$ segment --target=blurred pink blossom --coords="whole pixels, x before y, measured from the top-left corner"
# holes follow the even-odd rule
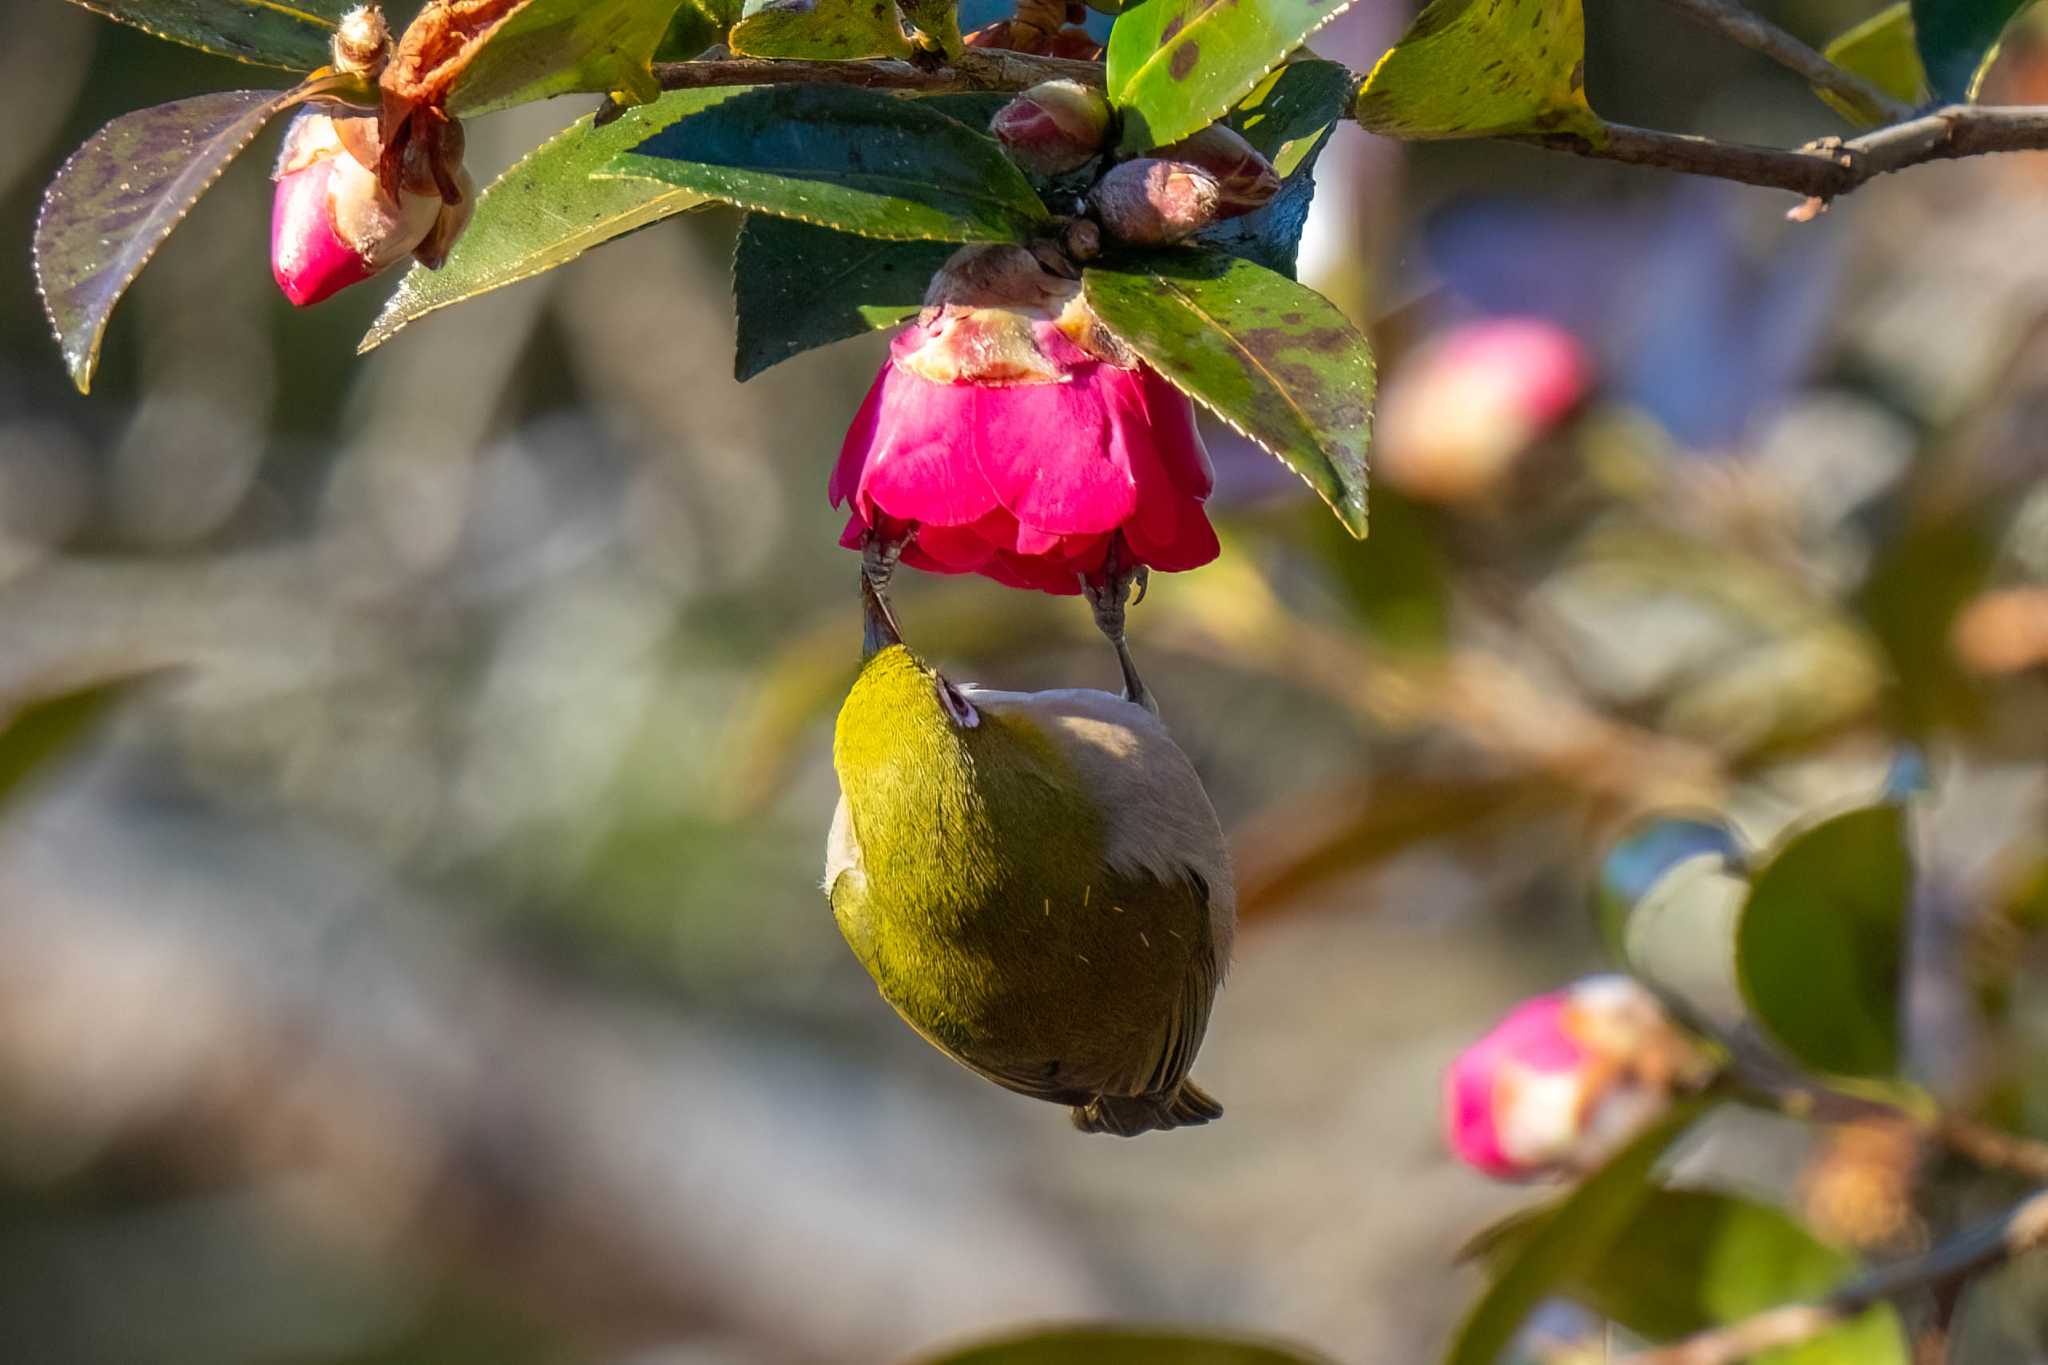
[[[1710,1064],[1698,1044],[1673,1022],[1653,994],[1625,976],[1589,977],[1565,989],[1527,1000],[1455,1060],[1445,1078],[1445,1123],[1450,1147],[1460,1159],[1491,1177],[1521,1179],[1589,1170],[1664,1112],[1676,1091],[1703,1080]]]

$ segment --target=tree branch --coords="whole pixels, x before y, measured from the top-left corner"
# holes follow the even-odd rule
[[[2009,151],[2048,150],[2048,107],[1954,105],[1847,140],[1829,137],[1796,149],[1769,148],[1611,123],[1599,144],[1577,134],[1526,134],[1504,139],[1589,157],[1789,191],[1806,197],[1789,215],[1803,221],[1825,210],[1829,202],[1882,175],[1924,163]],[[763,84],[814,83],[930,93],[1021,90],[1046,80],[1070,79],[1099,89],[1104,79],[1102,63],[992,49],[968,49],[952,63],[933,65],[891,59],[816,61],[721,57],[654,65],[655,75],[664,90]],[[1725,0],[1672,0],[1690,7],[1726,9]],[[599,112],[599,123],[618,112],[608,102]]]
[[[1899,123],[1914,117],[1914,107],[1894,98],[1865,79],[1842,68],[1788,32],[1732,0],[1667,0],[1668,4],[1703,25],[1772,60],[1867,114],[1873,122]]]
[[[1105,83],[1102,63],[993,49],[968,49],[950,64],[928,66],[894,59],[820,61],[725,57],[653,65],[654,74],[664,90],[759,84],[817,83],[931,93],[1022,90],[1044,81],[1067,78],[1098,89]]]
[[[1611,124],[1605,142],[1598,145],[1574,134],[1525,135],[1511,139],[1583,156],[1712,177],[1806,195],[1807,201],[1788,215],[1803,221],[1826,209],[1828,203],[1879,176],[1934,161],[1959,159],[1991,153],[2048,149],[2048,107],[1955,105],[1848,140],[1826,138],[1797,149],[1783,150]]]
[[[1627,1356],[1620,1365],[1735,1365],[1765,1351],[1806,1342],[1880,1304],[1920,1290],[1951,1293],[1985,1271],[2048,1245],[2048,1189],[2032,1194],[2002,1214],[1956,1234],[1919,1257],[1875,1270],[1849,1282],[1817,1303],[1782,1306],[1672,1344]]]

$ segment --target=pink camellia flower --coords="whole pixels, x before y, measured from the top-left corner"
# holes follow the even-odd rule
[[[376,118],[340,118],[312,110],[301,113],[288,129],[275,174],[271,251],[274,278],[294,306],[308,306],[378,274],[426,247],[435,265],[465,223],[472,198],[465,182],[463,202],[447,206],[437,191],[420,192],[408,185],[394,202],[379,185],[374,169],[377,157]]]
[[[1375,472],[1416,497],[1454,503],[1494,488],[1521,454],[1581,402],[1592,382],[1592,364],[1578,340],[1563,328],[1541,318],[1502,317],[1461,325],[1429,343],[1391,376],[1376,419]]]
[[[1189,399],[1099,330],[1082,301],[1078,284],[1046,272],[1028,250],[1012,246],[969,246],[955,256],[934,280],[923,315],[899,335],[846,438],[828,488],[833,505],[852,505],[842,544],[858,549],[872,533],[907,542],[902,562],[937,573],[978,572],[1011,586],[1069,595],[1111,569],[1189,570],[1215,558],[1219,546],[1203,507],[1214,480]]]
[[[1609,975],[1584,979],[1568,988],[1526,1001],[1452,1063],[1445,1080],[1445,1123],[1450,1147],[1461,1160],[1490,1176],[1515,1180],[1591,1169],[1666,1110],[1676,1091],[1702,1083],[1712,1066],[1699,1044],[1672,1021],[1654,995],[1627,977]]]

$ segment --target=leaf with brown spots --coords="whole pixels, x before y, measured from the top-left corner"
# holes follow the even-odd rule
[[[1316,30],[1345,9],[1351,0],[1144,0],[1121,13],[1112,29],[1106,56],[1106,83],[1110,99],[1123,113],[1122,151],[1135,153],[1178,140],[1220,118]]]
[[[1584,30],[1581,0],[1433,0],[1399,42],[1377,63],[1356,100],[1353,116],[1370,131],[1405,139],[1454,139],[1522,133],[1575,133],[1597,144],[1605,140],[1605,126],[1587,103],[1583,89]]]
[[[911,46],[898,20],[894,0],[773,0],[743,19],[731,30],[727,43],[735,55],[820,60],[909,56]]]
[[[1321,495],[1352,535],[1364,537],[1367,525],[1367,451],[1376,374],[1369,344],[1334,305],[1313,290],[1248,261],[1206,251],[1159,252],[1084,273],[1085,297],[1105,327],[1181,389],[1287,464]]]

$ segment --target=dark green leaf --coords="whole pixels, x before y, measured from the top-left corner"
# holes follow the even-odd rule
[[[681,0],[528,0],[494,28],[457,77],[447,99],[448,111],[460,117],[471,117],[562,94],[616,91],[638,101],[653,100],[660,92],[649,67]]]
[[[1220,118],[1312,33],[1347,7],[1347,0],[1144,0],[1122,12],[1112,28],[1106,55],[1106,85],[1111,102],[1123,112],[1122,150],[1132,153],[1176,141]]]
[[[1664,1341],[1702,1331],[1785,1303],[1820,1297],[1856,1271],[1850,1256],[1822,1244],[1782,1212],[1758,1203],[1706,1191],[1660,1189],[1650,1192],[1632,1218],[1600,1255],[1575,1264],[1552,1289],[1651,1341]],[[1898,1317],[1890,1307],[1883,1307],[1801,1346],[1756,1356],[1756,1365],[1902,1365],[1908,1357]],[[1479,1252],[1493,1266],[1508,1265],[1564,1210],[1559,1206],[1516,1216],[1491,1232]]]
[[[453,304],[536,275],[576,258],[588,249],[659,220],[715,201],[692,191],[642,179],[592,179],[592,174],[660,129],[742,92],[745,88],[670,91],[655,102],[630,108],[613,122],[596,128],[587,116],[526,155],[480,194],[473,220],[439,271],[413,265],[363,340],[360,350],[372,349],[418,318]]]
[[[1196,241],[1294,279],[1299,243],[1314,193],[1313,165],[1344,112],[1354,82],[1347,71],[1336,63],[1310,60],[1284,64],[1239,104],[1225,120],[1270,160],[1285,179],[1277,195],[1257,211],[1214,224],[1197,235]]]
[[[1347,111],[1357,81],[1342,64],[1315,59],[1287,62],[1265,78],[1230,111],[1223,122],[1238,132],[1271,162],[1282,177],[1291,176]]]
[[[1999,553],[1997,528],[1970,514],[1917,524],[1888,544],[1872,568],[1856,600],[1863,616],[1883,648],[1896,682],[1890,698],[1899,728],[1917,736],[1948,728],[1973,728],[1983,720],[1985,701],[1982,681],[1967,670],[1952,649],[1929,643],[1949,641],[1958,614],[1987,584]]]
[[[1758,873],[1737,930],[1737,971],[1744,997],[1764,1028],[1804,1067],[1845,1076],[1888,1079],[1899,1064],[1899,1012],[1906,920],[1913,890],[1913,868],[1906,837],[1905,812],[1897,805],[1879,805],[1843,813],[1795,835]]]
[[[1595,142],[1604,141],[1604,126],[1588,105],[1583,90],[1584,38],[1581,0],[1432,0],[1398,43],[1380,59],[1361,90],[1354,112],[1359,122],[1372,131],[1405,139],[1469,138],[1528,132],[1571,132]]]
[[[31,778],[86,738],[113,706],[134,692],[141,684],[158,675],[157,671],[137,671],[31,697],[17,705],[11,714],[0,714],[0,811],[18,796]]]
[[[1918,52],[1909,1],[1902,0],[1839,35],[1825,47],[1823,55],[1834,64],[1866,79],[1886,93],[1907,104],[1917,106],[1929,97],[1927,75]],[[1816,94],[1850,122],[1872,127],[1884,120],[1880,111],[1853,105],[1832,91],[1816,87]]]
[[[773,216],[749,214],[741,229],[734,256],[734,283],[737,323],[736,379],[744,381],[779,362],[813,348],[889,326],[917,313],[932,275],[957,249],[952,243],[890,241],[858,237]]]
[[[1928,83],[1937,99],[1945,103],[1963,102],[1974,97],[1976,84],[2008,23],[2031,0],[1911,0],[1911,17],[1917,45]]]
[[[1167,378],[1299,473],[1329,504],[1347,528],[1362,538],[1366,529],[1366,460],[1375,372],[1368,342],[1329,300],[1273,271],[1211,252],[1182,250],[1150,254],[1115,267],[1089,269],[1083,278],[1087,299],[1106,326]]]
[[[909,56],[910,44],[899,23],[894,0],[776,0],[742,19],[731,31],[728,44],[734,53],[749,56],[822,60]]]
[[[1628,919],[1642,903],[1684,869],[1702,865],[1716,871],[1740,870],[1746,858],[1739,836],[1719,817],[1703,816],[1657,816],[1634,825],[1612,847],[1602,863],[1595,893],[1595,912],[1603,938],[1612,953],[1625,960]]]
[[[690,61],[715,44],[723,42],[731,28],[739,20],[741,7],[737,0],[682,0],[652,56],[655,62]]]
[[[251,64],[308,73],[329,63],[331,40],[341,16],[355,4],[353,0],[129,0],[73,0],[85,8],[164,39]]]
[[[1171,1331],[1103,1326],[1074,1326],[1032,1330],[920,1359],[919,1365],[1327,1365],[1326,1358],[1298,1348],[1223,1333]]]
[[[669,127],[610,163],[607,174],[657,180],[755,210],[866,236],[900,240],[1021,241],[1048,216],[1035,191],[993,140],[918,102],[850,87],[793,85],[753,90]]]
[[[73,382],[82,394],[88,390],[107,323],[120,298],[165,239],[233,160],[275,114],[336,84],[330,80],[285,91],[231,91],[198,96],[125,114],[102,128],[63,164],[45,191],[34,234],[34,267],[38,288]]]
[[[1703,1110],[1701,1101],[1682,1102],[1556,1203],[1547,1217],[1507,1230],[1499,1240],[1506,1245],[1491,1254],[1495,1272],[1492,1282],[1462,1323],[1445,1357],[1447,1365],[1497,1365],[1526,1319],[1544,1301],[1595,1274],[1610,1250],[1656,1193],[1648,1178],[1661,1157]]]

